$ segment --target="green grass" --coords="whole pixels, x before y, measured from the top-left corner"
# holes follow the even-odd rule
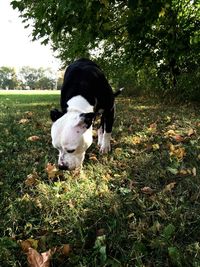
[[[41,94],[16,94],[8,92],[0,93],[0,124],[1,128],[0,161],[0,266],[27,266],[27,258],[20,245],[20,241],[31,239],[35,241],[35,248],[40,252],[69,243],[72,250],[69,255],[64,255],[58,251],[53,255],[52,266],[92,266],[136,266],[140,267],[167,266],[200,266],[200,136],[200,109],[191,105],[165,105],[151,100],[140,98],[117,98],[116,119],[113,132],[112,152],[107,155],[100,155],[94,137],[94,143],[88,151],[84,164],[83,171],[80,175],[67,172],[59,175],[55,178],[49,178],[45,170],[47,163],[57,163],[57,153],[51,146],[49,110],[55,107],[59,108],[59,95],[49,93]],[[35,175],[36,180],[32,185],[26,182],[29,174]],[[40,139],[36,141],[28,141],[29,136],[37,135]],[[19,123],[21,119],[28,119],[24,123]]]

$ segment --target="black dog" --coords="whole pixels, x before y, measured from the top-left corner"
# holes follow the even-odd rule
[[[55,110],[51,111],[51,118],[53,122],[51,133],[53,146],[59,150],[59,158],[58,163],[61,169],[67,169],[71,170],[81,166],[85,156],[85,152],[92,142],[92,123],[97,113],[101,115],[101,120],[100,127],[98,130],[98,144],[102,153],[107,153],[110,149],[110,143],[112,128],[114,120],[114,97],[120,93],[121,89],[115,94],[113,93],[112,89],[100,68],[93,61],[86,59],[80,59],[69,65],[65,73],[64,82],[61,91],[61,98],[60,102],[62,111]]]

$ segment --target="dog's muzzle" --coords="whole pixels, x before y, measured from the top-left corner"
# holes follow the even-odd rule
[[[59,170],[69,170],[69,166],[66,164],[64,165],[58,165]]]

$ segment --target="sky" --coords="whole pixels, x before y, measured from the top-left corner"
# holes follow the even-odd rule
[[[10,4],[11,0],[0,0],[0,66],[7,66],[12,67],[19,68],[23,66],[29,66],[37,68],[42,67],[47,68],[49,67],[56,71],[59,69],[59,60],[54,57],[52,52],[49,46],[41,45],[39,41],[31,41],[31,29],[25,29],[21,18],[19,18],[20,13],[16,10],[13,10]]]

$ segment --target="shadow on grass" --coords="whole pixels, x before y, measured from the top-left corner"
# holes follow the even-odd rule
[[[49,108],[57,105],[59,99],[39,97],[22,98],[9,96],[10,100],[1,99],[3,131],[0,152],[1,159],[0,163],[1,185],[0,207],[2,211],[0,218],[0,257],[5,267],[10,266],[26,266],[26,257],[18,244],[19,240],[31,239],[37,241],[35,245],[38,251],[42,252],[54,247],[69,243],[72,249],[70,255],[55,254],[52,261],[52,266],[194,266],[200,266],[199,241],[200,228],[199,205],[199,140],[199,112],[191,107],[166,106],[144,99],[118,99],[116,118],[113,134],[112,151],[109,155],[100,155],[95,143],[88,151],[84,166],[84,173],[79,176],[66,172],[61,176],[54,179],[48,179],[45,167],[48,162],[55,163],[57,159],[56,151],[51,147],[50,129],[51,123],[48,119]],[[180,161],[176,161],[170,154],[169,143],[185,149],[186,153]],[[184,137],[184,141],[178,142],[166,134],[170,130]],[[37,178],[34,184],[26,184],[27,175],[37,173]],[[187,170],[185,174],[170,172],[168,167]],[[35,142],[28,142],[27,138],[32,135],[37,135],[40,139]],[[29,119],[26,124],[18,124],[21,118]],[[194,129],[194,134],[188,137],[188,132],[190,128]],[[30,111],[34,114],[28,117],[26,111]]]

